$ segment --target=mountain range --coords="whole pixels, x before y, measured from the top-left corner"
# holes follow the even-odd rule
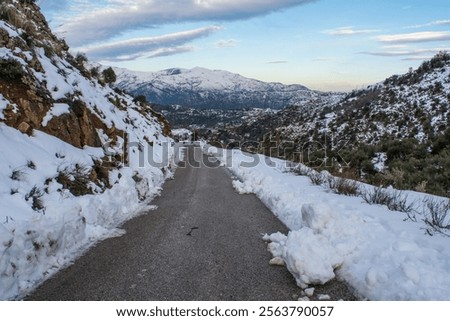
[[[301,85],[286,85],[273,82],[269,83],[244,77],[238,74],[220,70],[212,70],[198,67],[191,69],[172,68],[156,72],[136,72],[124,69],[114,68],[117,78],[116,86],[136,96],[143,95],[150,102],[161,105],[179,105],[199,109],[229,109],[260,108],[281,109],[291,105],[300,105],[311,101],[334,100],[342,95],[335,93],[327,93],[311,90]]]

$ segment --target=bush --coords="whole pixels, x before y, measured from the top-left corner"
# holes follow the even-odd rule
[[[18,169],[14,169],[10,176],[10,179],[15,181],[19,181],[23,180],[23,179],[26,174],[23,170]]]
[[[393,211],[397,211],[407,213],[409,218],[414,221],[416,220],[414,213],[414,203],[409,203],[408,198],[402,191],[394,190],[390,191],[384,188],[380,187],[376,187],[370,190],[365,190],[361,195],[365,202],[369,204],[376,204],[383,205],[387,206],[389,210]]]
[[[148,103],[147,99],[145,95],[139,95],[135,97],[134,100],[135,103],[139,103],[143,105],[147,105]]]
[[[5,80],[8,81],[14,81],[16,82],[21,80],[21,79],[24,75],[24,71],[22,65],[17,61],[13,59],[9,58],[10,59],[0,59],[0,78]]]
[[[426,224],[430,226],[431,230],[427,230],[429,234],[432,234],[432,231],[436,231],[441,232],[441,229],[450,230],[450,199],[441,201],[434,199],[430,198],[425,200],[426,210],[426,217],[424,221]]]
[[[41,199],[41,197],[45,194],[36,186],[34,186],[29,193],[25,195],[25,200],[28,201],[31,199],[32,199],[32,209],[35,211],[40,211],[44,209],[43,203]]]
[[[309,176],[309,174],[313,172],[313,170],[307,167],[302,164],[290,164],[288,168],[288,172],[292,173],[296,175],[303,176]]]
[[[354,196],[358,196],[360,193],[359,188],[359,184],[357,181],[343,178],[341,177],[330,177],[328,181],[329,186],[330,190],[337,194],[341,195]]]
[[[92,67],[90,70],[91,77],[96,78],[94,79],[98,79],[100,75],[99,71],[99,67]]]
[[[102,73],[104,80],[107,84],[111,84],[116,82],[117,78],[117,77],[112,67],[108,67],[110,68],[104,69]]]
[[[327,178],[321,173],[316,171],[312,171],[308,173],[308,176],[310,180],[313,185],[322,185],[327,182]]]
[[[56,181],[62,185],[64,189],[68,189],[74,196],[81,196],[89,194],[93,194],[92,188],[90,187],[91,183],[90,176],[90,171],[89,167],[82,165],[76,164],[75,169],[71,170],[67,168],[59,172],[58,176],[56,177]]]

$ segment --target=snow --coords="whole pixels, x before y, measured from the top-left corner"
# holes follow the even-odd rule
[[[70,107],[69,105],[61,103],[58,103],[54,105],[54,107],[49,110],[47,114],[43,119],[42,124],[42,126],[46,127],[48,123],[53,117],[57,117],[67,113],[69,113]]]
[[[43,76],[47,84],[47,88],[50,92],[54,100],[60,100],[58,99],[68,98],[65,96],[74,93],[74,89],[71,83],[69,83],[72,77],[69,77],[75,74],[74,72],[67,74],[67,68],[64,68],[61,58],[57,57],[54,57],[54,63],[46,56],[43,48],[37,48],[36,50],[38,59],[45,71],[44,76]],[[36,75],[36,78],[41,78],[40,75]],[[57,65],[54,64],[56,61]],[[64,73],[61,72],[63,69]]]
[[[0,123],[0,150],[13,152],[4,152],[1,157],[0,168],[0,254],[0,300],[20,298],[45,279],[71,262],[92,244],[108,237],[119,236],[125,232],[117,228],[125,221],[137,215],[149,207],[147,202],[160,192],[161,187],[167,176],[159,170],[149,166],[142,168],[133,168],[127,167],[111,172],[116,179],[113,187],[101,193],[76,197],[62,187],[55,179],[61,170],[74,168],[75,164],[82,164],[89,167],[93,165],[93,160],[105,156],[102,148],[92,148],[78,149],[52,136],[36,131],[32,137],[22,134],[16,130]],[[43,209],[33,211],[32,204],[33,200],[25,196],[37,187],[39,198],[43,204]],[[144,178],[138,186],[132,178],[136,173]],[[148,196],[146,202],[139,201],[142,195]]]
[[[334,194],[323,186],[313,186],[308,177],[295,175],[289,172],[290,164],[280,160],[258,155],[245,154],[237,150],[224,151],[218,156],[222,163],[227,166],[238,179],[233,183],[238,192],[255,193],[291,231],[286,235],[279,232],[264,237],[269,243],[268,248],[276,259],[281,257],[301,288],[307,288],[315,284],[323,284],[336,277],[349,283],[361,297],[373,300],[450,300],[450,238],[441,234],[431,236],[426,233],[426,226],[421,216],[415,223],[407,219],[407,214],[390,211],[384,206],[366,204],[361,197],[351,197]],[[407,191],[408,198],[415,202],[418,211],[425,200],[434,196]]]
[[[377,172],[379,172],[383,173],[385,170],[386,166],[385,164],[388,158],[386,153],[376,153],[376,154],[372,161],[373,167]]]
[[[174,136],[176,140],[183,141],[187,141],[191,140],[193,133],[193,132],[188,129],[181,128],[179,129],[173,129],[172,132],[173,138]]]
[[[0,21],[0,28],[1,28],[7,31],[10,38],[19,37],[19,35],[16,30],[13,29],[9,24],[4,21]]]
[[[3,110],[4,110],[8,107],[9,103],[9,102],[6,98],[5,99],[1,93],[0,95],[0,119],[4,119],[4,117]]]
[[[312,297],[314,295],[315,289],[313,286],[312,288],[308,288],[304,290],[305,293],[308,297]]]
[[[42,121],[42,126],[46,126],[51,119],[70,112],[70,104],[78,100],[84,102],[89,110],[110,129],[115,129],[127,133],[126,137],[117,137],[117,143],[99,128],[98,133],[103,145],[99,148],[89,147],[77,148],[39,130],[34,130],[31,137],[0,122],[0,236],[0,300],[21,299],[42,282],[69,264],[91,246],[102,239],[119,236],[125,233],[119,227],[126,221],[152,208],[149,202],[160,193],[163,182],[173,176],[174,156],[173,140],[163,135],[163,128],[156,118],[145,108],[135,104],[132,97],[116,93],[111,87],[100,85],[97,80],[84,78],[79,71],[59,56],[47,57],[43,49],[36,46],[31,52],[16,49],[0,48],[0,57],[16,59],[24,66],[24,70],[48,88],[55,102]],[[59,183],[57,177],[64,172],[70,181],[76,180],[76,170],[80,168],[91,174],[95,163],[108,157],[117,159],[128,151],[128,160],[109,172],[109,188],[99,181],[97,186],[90,178],[88,185],[93,193],[77,197]],[[0,93],[0,119],[4,118],[4,110],[10,106],[14,111],[19,108]],[[38,59],[42,68],[37,71],[17,54],[29,61],[34,57]],[[5,22],[0,22],[0,28],[7,30],[10,37],[21,37],[12,29]],[[121,109],[112,102],[121,101]]]
[[[192,69],[173,68],[156,72],[141,72],[118,68],[114,68],[118,79],[117,83],[120,88],[132,92],[137,92],[138,88],[145,88],[145,95],[154,102],[165,104],[181,104],[187,106],[202,106],[210,108],[219,105],[235,108],[239,106],[244,107],[260,107],[278,109],[291,105],[300,105],[311,100],[315,100],[326,96],[324,93],[313,91],[301,85],[284,85],[280,83],[267,83],[257,80],[244,77],[238,74],[220,70],[211,70],[197,67]],[[327,101],[333,98],[328,96]]]

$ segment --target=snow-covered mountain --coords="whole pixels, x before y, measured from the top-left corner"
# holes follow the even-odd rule
[[[143,95],[152,103],[164,105],[179,105],[196,108],[207,109],[230,109],[253,108],[263,108],[280,109],[290,105],[300,105],[307,101],[319,99],[330,98],[329,94],[310,90],[302,85],[286,85],[279,83],[268,83],[243,77],[241,75],[219,70],[211,70],[199,67],[191,69],[182,69],[176,68],[155,72],[136,72],[123,69],[115,69],[118,78],[117,83],[118,87],[136,95]]]
[[[3,0],[0,4],[0,235],[0,300],[19,298],[73,259],[89,246],[101,239],[124,233],[116,228],[126,220],[138,214],[158,192],[165,179],[170,175],[172,152],[169,124],[146,104],[135,102],[133,98],[113,89],[107,84],[108,72],[101,73],[96,69],[86,70],[86,58],[81,55],[73,57],[64,41],[55,37],[34,1]],[[153,155],[152,165],[141,155]]]

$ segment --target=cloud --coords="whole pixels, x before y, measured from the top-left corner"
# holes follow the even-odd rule
[[[234,47],[240,42],[234,39],[229,39],[227,40],[221,40],[216,43],[216,46],[219,48],[227,48]]]
[[[181,32],[151,37],[137,38],[126,40],[100,44],[77,48],[78,51],[86,53],[89,57],[97,60],[122,61],[134,60],[143,57],[151,58],[172,55],[185,52],[193,51],[195,49],[191,46],[186,46],[187,43],[199,38],[207,36],[221,29],[221,26],[209,26]]]
[[[332,61],[335,59],[328,57],[317,57],[313,59],[312,60],[312,61],[317,62],[323,62]]]
[[[389,50],[374,52],[365,51],[360,53],[374,56],[389,57],[414,56],[422,55],[419,57],[421,58],[425,56],[432,56],[441,51],[448,51],[450,48],[439,48],[417,49],[410,49],[407,48],[403,49],[393,50]],[[410,58],[406,58],[403,60],[412,60],[411,57]]]
[[[323,33],[333,36],[349,36],[365,34],[379,32],[379,30],[371,29],[354,29],[354,27],[349,26],[347,27],[342,27],[334,29],[329,30],[325,30]]]
[[[108,5],[65,18],[62,25],[57,31],[66,38],[72,46],[79,46],[99,41],[99,39],[106,40],[123,33],[127,31],[167,24],[171,24],[183,22],[214,21],[235,21],[268,14],[277,11],[318,0],[180,0],[176,1],[158,0],[136,0],[132,2],[119,0],[107,1]]]
[[[68,6],[68,0],[40,0],[36,2],[39,7],[45,10],[55,10],[53,11],[65,10]]]
[[[280,60],[278,61],[271,61],[267,63],[269,64],[286,64],[289,62],[284,60]]]
[[[400,34],[388,35],[383,35],[376,37],[377,40],[384,43],[392,43],[396,44],[409,43],[428,42],[437,41],[443,41],[450,40],[450,32],[446,31],[426,31],[424,32],[420,32]]]
[[[420,28],[434,26],[445,26],[450,25],[450,20],[437,20],[424,24],[420,24],[407,27],[405,28],[409,29]]]
[[[432,59],[432,55],[428,56],[411,57],[404,58],[401,60],[406,61],[425,61],[430,59],[431,57]]]
[[[188,52],[191,52],[195,50],[195,47],[191,46],[179,46],[177,47],[159,48],[149,55],[146,57],[149,58],[163,57],[166,56],[175,55]]]

